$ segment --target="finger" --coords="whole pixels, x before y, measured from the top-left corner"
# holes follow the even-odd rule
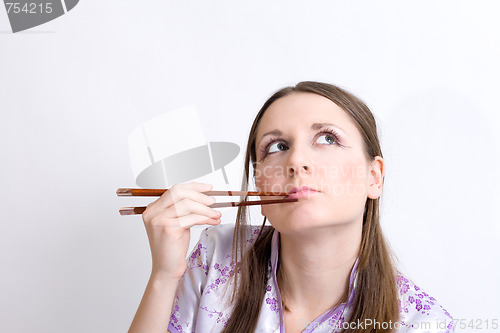
[[[194,191],[204,192],[212,190],[213,186],[212,184],[197,182],[191,182],[189,183],[183,184],[181,185],[185,185],[185,187]]]
[[[221,220],[216,218],[215,219],[211,218],[207,218],[207,216],[195,214],[191,214],[189,215],[183,216],[179,218],[179,226],[185,229],[188,229],[195,225],[217,225],[221,223]]]
[[[201,203],[194,201],[189,198],[184,198],[184,199],[176,203],[167,209],[168,211],[167,216],[172,217],[180,217],[192,214],[204,215],[204,216],[212,218],[218,218],[222,215],[220,212]]]
[[[192,183],[182,184],[177,184],[173,186],[161,196],[158,200],[158,205],[162,206],[166,208],[178,202],[187,197],[199,202],[209,205],[215,202],[215,199],[207,199],[211,197],[201,193],[206,192],[211,190],[213,186],[209,184],[193,182]]]

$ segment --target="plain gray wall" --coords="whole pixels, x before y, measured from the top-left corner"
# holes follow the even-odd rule
[[[377,117],[387,170],[382,205],[382,225],[404,272],[442,304],[456,318],[491,320],[500,314],[500,270],[496,260],[500,251],[499,181],[498,170],[500,139],[498,93],[500,86],[500,30],[498,1],[277,1],[217,2],[195,1],[82,1],[65,16],[23,33],[11,34],[5,10],[0,6],[0,296],[0,332],[124,332],[128,328],[144,290],[151,265],[147,239],[140,217],[120,217],[117,208],[142,202],[114,196],[117,187],[134,187],[127,146],[128,134],[145,120],[183,106],[196,103],[208,141],[231,141],[244,148],[252,119],[266,98],[278,88],[304,80],[319,80],[337,84],[364,98]],[[233,190],[239,187],[243,165],[242,154],[226,168]],[[223,223],[233,223],[234,209],[223,210]],[[192,233],[195,242],[199,234],[199,228]]]

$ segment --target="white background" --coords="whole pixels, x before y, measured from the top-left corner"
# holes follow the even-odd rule
[[[500,85],[500,1],[201,1],[81,1],[73,10],[58,19],[20,34],[11,34],[6,12],[0,6],[0,332],[126,332],[145,288],[151,264],[147,239],[140,217],[120,217],[117,208],[139,202],[115,196],[115,188],[135,186],[129,161],[127,141],[129,133],[143,121],[183,106],[197,104],[207,141],[231,141],[244,148],[253,117],[266,99],[278,88],[304,80],[321,80],[339,85],[364,99],[377,117],[387,170],[382,205],[382,226],[398,257],[401,269],[458,319],[500,319],[499,217],[499,174],[500,130],[498,96]],[[233,189],[239,188],[244,152],[226,168]],[[224,210],[223,223],[233,223],[232,211]],[[469,328],[463,332],[486,332],[484,322],[481,330]]]

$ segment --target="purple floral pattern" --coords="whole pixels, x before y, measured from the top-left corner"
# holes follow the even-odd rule
[[[187,261],[187,270],[190,270],[198,268],[203,268],[204,271],[207,276],[208,272],[208,265],[204,264],[207,253],[207,249],[203,244],[199,243],[193,251],[189,257]]]
[[[209,284],[207,284],[204,294],[208,294],[212,292],[212,291],[228,281],[234,274],[237,264],[233,261],[227,265],[223,267],[217,263],[213,264],[213,269],[215,273]]]
[[[184,330],[183,325],[180,324],[180,320],[181,316],[179,310],[180,312],[180,307],[176,304],[179,302],[179,298],[177,295],[174,301],[175,305],[171,315],[170,322],[170,330],[172,326],[173,327],[174,327],[178,333],[180,333],[189,332],[190,328],[190,323],[185,321],[184,326],[187,330]]]
[[[200,309],[205,311],[208,313],[208,317],[211,318],[213,318],[215,314],[216,316],[216,323],[220,323],[223,322],[225,327],[227,320],[224,320],[224,316],[223,312],[220,312],[215,310],[211,310],[204,306],[205,307],[200,307]]]
[[[251,237],[245,241],[248,243],[253,244],[253,243],[256,239],[256,238],[258,235],[260,231],[260,228],[255,228],[251,233]]]
[[[434,316],[437,312],[442,314],[440,320],[448,323],[446,332],[453,332],[453,318],[441,305],[437,303],[436,299],[428,294],[399,272],[396,277],[396,281],[398,289],[399,299],[399,305],[401,316],[401,324],[409,328],[411,320],[407,318],[408,314],[412,313],[414,317],[418,315],[420,319],[423,316],[427,317]]]

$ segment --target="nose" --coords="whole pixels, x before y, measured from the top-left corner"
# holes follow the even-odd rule
[[[305,151],[294,148],[290,148],[294,150],[289,153],[289,156],[287,170],[290,177],[299,175],[300,174],[310,174],[312,171],[312,162]]]

